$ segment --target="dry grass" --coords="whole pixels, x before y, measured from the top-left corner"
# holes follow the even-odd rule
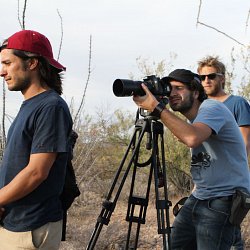
[[[74,250],[85,249],[89,241],[97,219],[100,213],[102,201],[98,199],[93,204],[86,206],[79,206],[76,204],[70,209],[68,218],[67,241],[62,243],[60,250]],[[118,201],[115,210],[112,215],[111,220],[108,226],[104,225],[99,236],[95,249],[102,250],[123,250],[125,245],[128,227],[128,223],[125,220],[127,209],[127,203]],[[146,219],[146,224],[141,226],[138,246],[137,250],[155,250],[162,249],[162,240],[161,235],[158,234],[157,229],[156,210],[154,204],[149,204]],[[250,250],[250,214],[249,212],[242,224],[242,231],[246,246],[245,250]],[[172,223],[173,219],[172,210],[172,206],[169,211],[170,215],[170,222]],[[171,201],[175,204],[175,200]]]

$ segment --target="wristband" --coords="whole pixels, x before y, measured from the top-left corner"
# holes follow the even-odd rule
[[[161,113],[165,108],[165,105],[163,103],[159,102],[153,111],[150,115],[156,117],[158,119],[160,119]]]

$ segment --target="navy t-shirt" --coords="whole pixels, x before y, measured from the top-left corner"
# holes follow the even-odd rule
[[[72,127],[72,119],[66,102],[53,90],[49,90],[24,101],[19,111],[8,132],[7,142],[0,170],[0,188],[8,184],[21,170],[27,166],[31,154],[53,152],[58,152],[57,157],[51,169],[47,179],[43,182],[32,192],[21,199],[4,206],[5,210],[4,216],[1,222],[3,227],[11,231],[19,232],[33,230],[49,222],[54,222],[62,219],[62,214],[61,203],[59,197],[63,187],[66,166],[69,149],[69,137]]]

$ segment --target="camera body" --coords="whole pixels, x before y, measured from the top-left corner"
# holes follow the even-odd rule
[[[135,95],[141,96],[145,95],[145,93],[141,86],[142,82],[146,85],[153,95],[158,96],[169,96],[171,91],[171,87],[169,83],[165,80],[159,78],[154,75],[150,75],[143,79],[143,81],[136,81],[124,79],[116,79],[113,84],[113,93],[118,97],[123,97]]]

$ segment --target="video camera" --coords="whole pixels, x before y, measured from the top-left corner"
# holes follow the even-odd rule
[[[113,84],[113,93],[118,97],[123,97],[135,95],[141,96],[145,95],[145,93],[141,86],[142,82],[146,85],[153,95],[158,96],[162,96],[162,97],[166,96],[169,97],[171,90],[171,85],[165,80],[159,78],[154,75],[150,75],[152,76],[146,76],[146,78],[141,81],[136,81],[124,79],[116,79]]]

